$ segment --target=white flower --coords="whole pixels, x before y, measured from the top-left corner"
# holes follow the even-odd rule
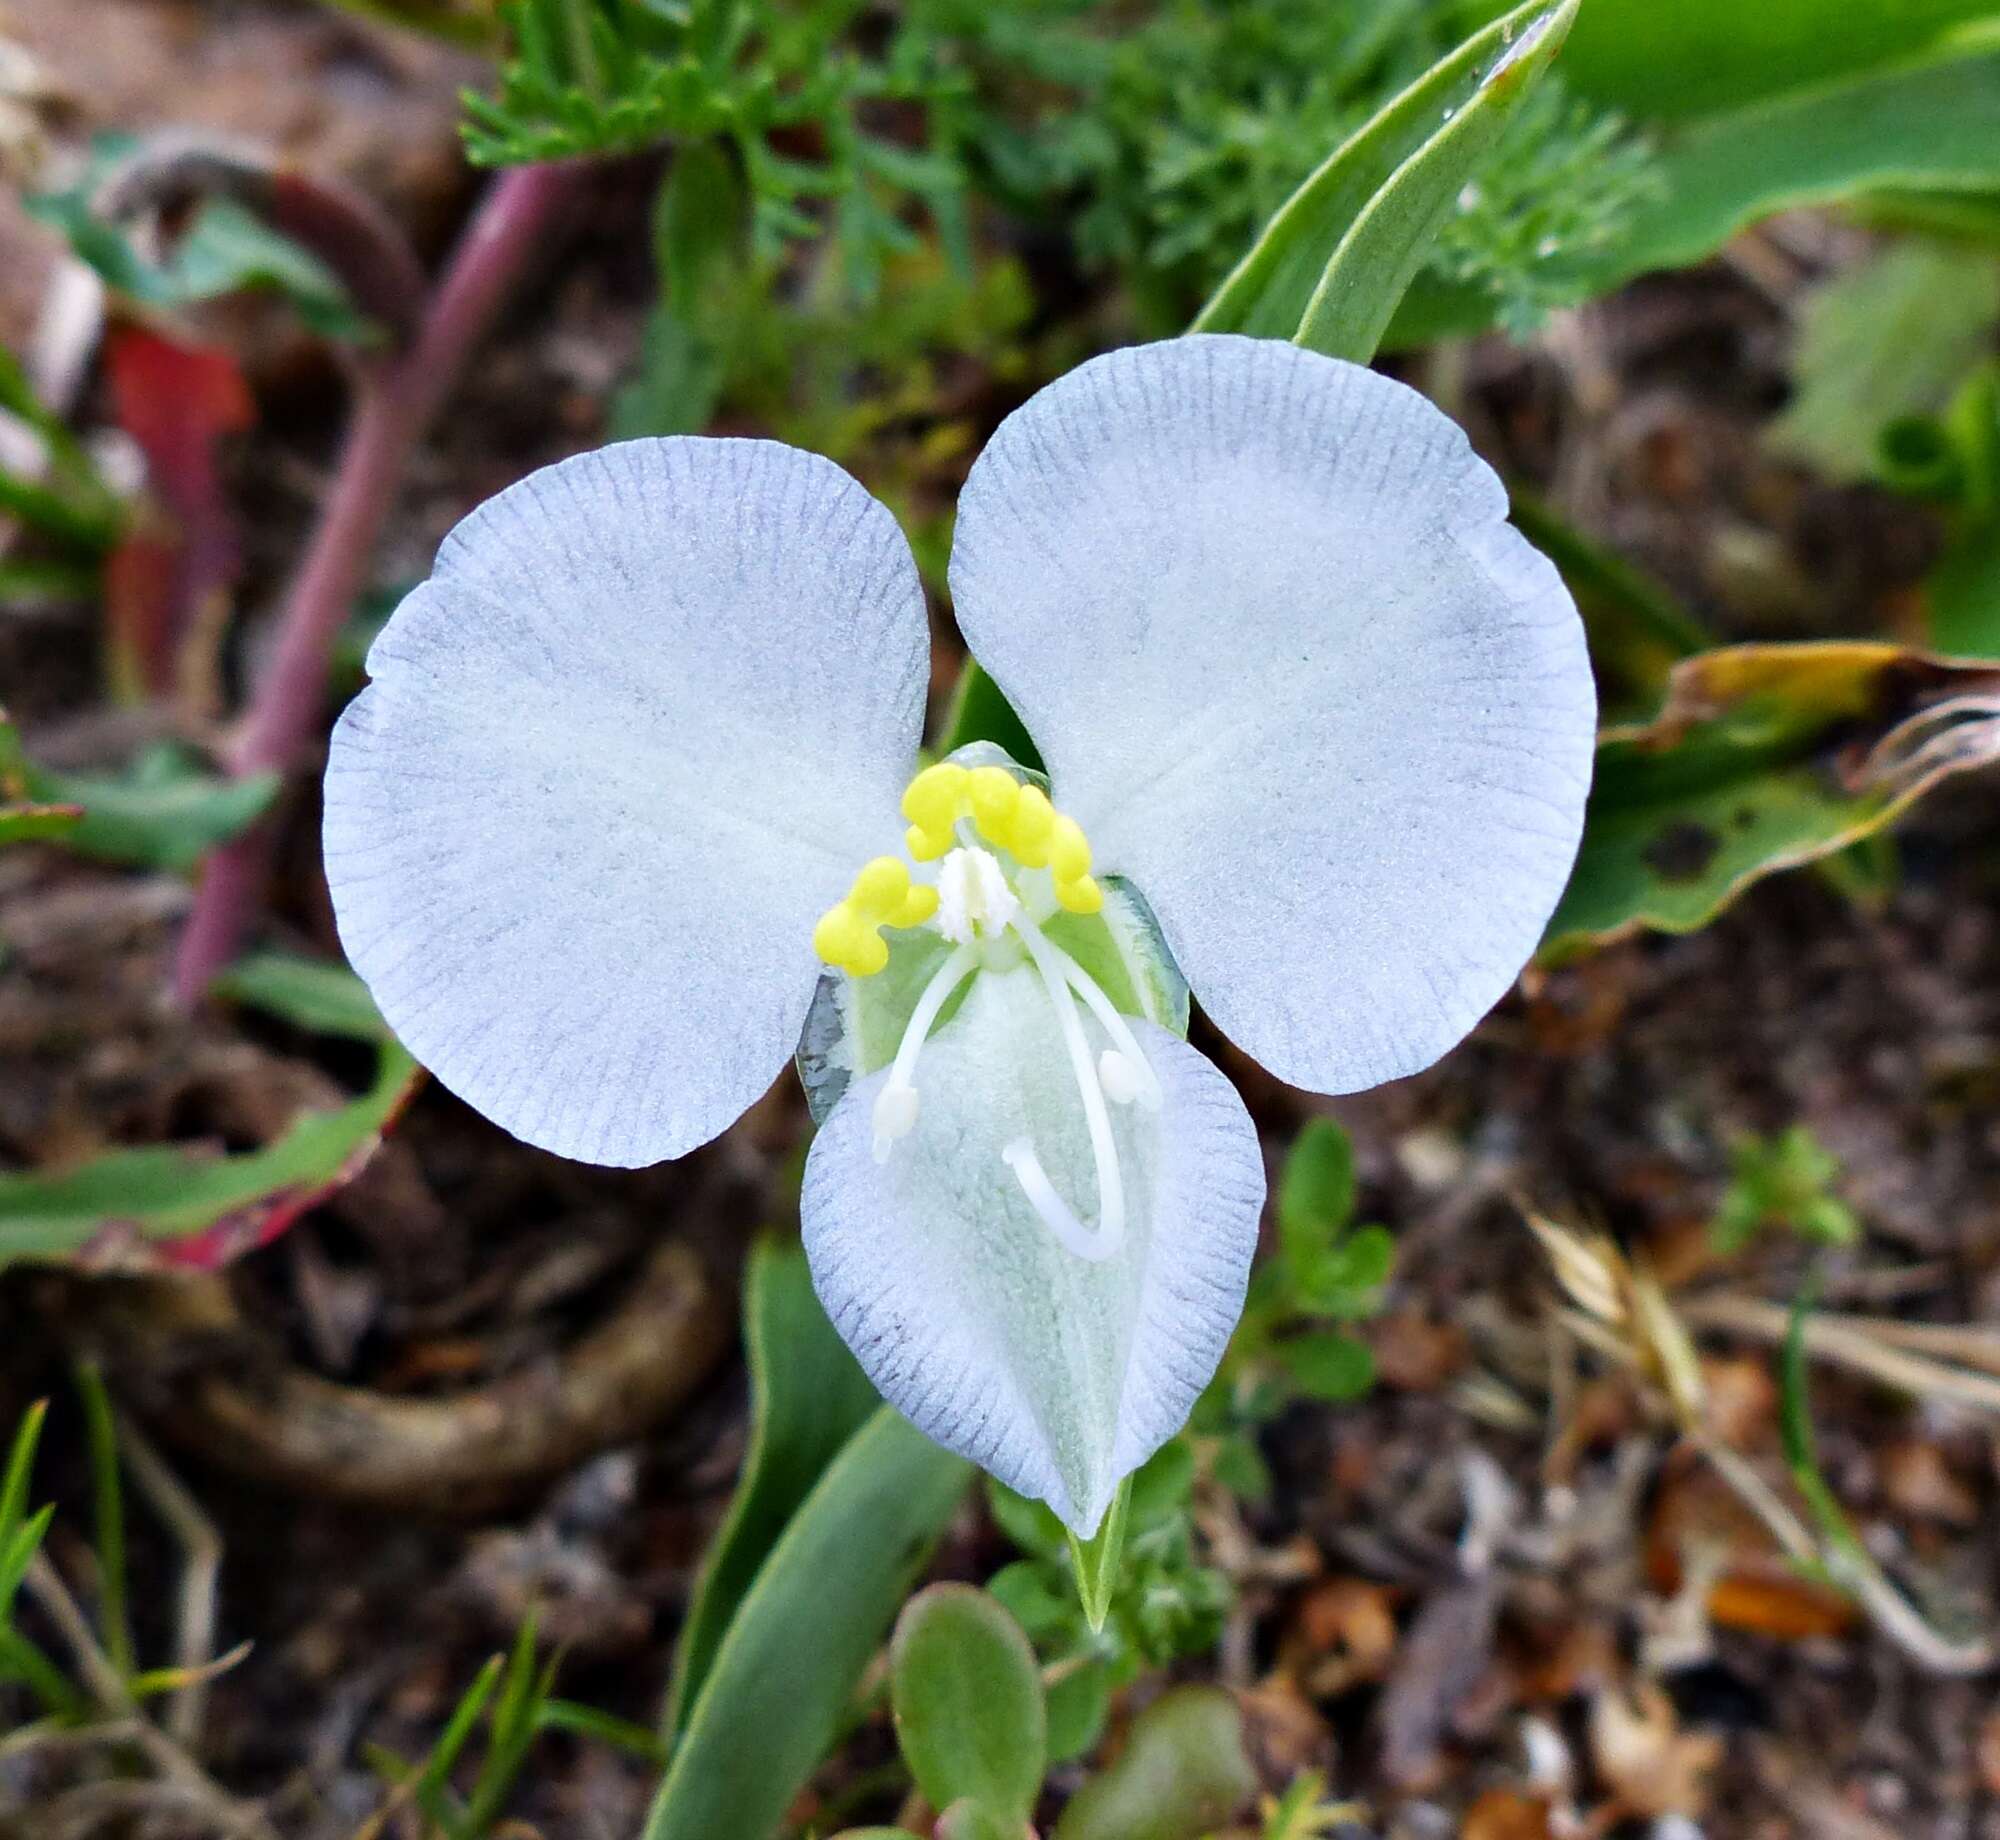
[[[446,1085],[522,1139],[579,1159],[631,1167],[681,1155],[718,1134],[767,1088],[796,1047],[824,1122],[806,1169],[803,1229],[821,1299],[870,1376],[917,1425],[1091,1533],[1121,1479],[1181,1426],[1239,1314],[1265,1186],[1256,1134],[1230,1083],[1184,1040],[1186,983],[1224,1034],[1284,1081],[1341,1094],[1421,1069],[1451,1047],[1511,985],[1561,891],[1580,839],[1595,703],[1579,621],[1554,569],[1506,524],[1504,491],[1455,427],[1414,391],[1366,370],[1269,341],[1198,336],[1111,354],[1046,388],[1001,426],[964,489],[950,574],[959,627],[1034,735],[1046,782],[987,748],[914,775],[928,679],[928,630],[919,579],[893,518],[831,462],[761,440],[662,439],[611,446],[535,473],[465,518],[372,648],[369,686],[337,726],[326,783],[326,861],[344,946],[400,1036]]]

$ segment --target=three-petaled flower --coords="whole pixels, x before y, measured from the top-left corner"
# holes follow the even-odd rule
[[[984,746],[917,771],[930,653],[923,592],[894,518],[833,463],[762,440],[676,439],[622,443],[539,471],[467,516],[374,644],[367,687],[337,726],[326,783],[327,866],[344,946],[404,1042],[446,1085],[519,1137],[571,1157],[628,1167],[680,1156],[718,1134],[764,1091],[795,1049],[821,1126],[805,1171],[803,1232],[821,1300],[876,1385],[920,1427],[1091,1534],[1121,1479],[1182,1425],[1239,1315],[1265,1188],[1257,1133],[1228,1079],[1185,1041],[1188,985],[1222,1033],[1281,1079],[1322,1094],[1351,1092],[1428,1066],[1500,998],[1534,947],[1578,847],[1595,705],[1579,619],[1553,568],[1505,522],[1505,493],[1450,421],[1401,383],[1273,341],[1195,336],[1100,357],[1045,389],[1002,424],[965,484],[950,571],[958,627],[1033,734],[1047,778]]]

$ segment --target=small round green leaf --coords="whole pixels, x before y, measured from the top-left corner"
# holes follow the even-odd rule
[[[1038,1667],[1027,1638],[1007,1611],[988,1594],[963,1584],[938,1584],[913,1597],[899,1618],[892,1645],[891,1697],[898,1742],[919,1788],[932,1806],[944,1810],[965,1799],[1002,1824],[1025,1825],[1041,1786],[1046,1757],[1046,1711]]]
[[[1073,1796],[1056,1826],[1053,1840],[1194,1840],[1225,1824],[1255,1791],[1258,1782],[1244,1749],[1241,1715],[1235,1701],[1220,1689],[1187,1685],[1167,1692],[1134,1721],[1127,1748],[1116,1763]]]

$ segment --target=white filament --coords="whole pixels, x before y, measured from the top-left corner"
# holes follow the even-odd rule
[[[1001,1153],[1035,1211],[1066,1250],[1090,1262],[1100,1262],[1116,1253],[1122,1241],[1122,1219],[1118,1224],[1117,1237],[1108,1234],[1102,1221],[1095,1230],[1085,1226],[1049,1182],[1030,1139],[1020,1138],[1007,1145]]]
[[[873,1112],[873,1157],[878,1164],[886,1163],[895,1142],[914,1128],[919,1112],[919,1097],[912,1078],[923,1047],[936,1018],[957,987],[979,962],[976,947],[962,943],[947,957],[927,983],[906,1025],[888,1079],[877,1095]]]
[[[1098,1219],[1095,1229],[1086,1228],[1050,1184],[1030,1139],[1011,1142],[1001,1153],[1037,1214],[1067,1249],[1091,1262],[1110,1258],[1123,1246],[1126,1200],[1105,1098],[1059,952],[1024,915],[1015,917],[1014,925],[1039,973],[1057,1015],[1079,1091],[1092,1148],[1098,1187]]]
[[[1124,1017],[1114,1007],[1099,985],[1059,946],[1043,937],[1042,945],[1059,968],[1065,981],[1084,999],[1113,1042],[1121,1058],[1130,1065],[1136,1083],[1133,1092],[1125,1098],[1112,1094],[1121,1104],[1134,1098],[1148,1110],[1157,1110],[1163,1101],[1162,1091],[1137,1040]]]

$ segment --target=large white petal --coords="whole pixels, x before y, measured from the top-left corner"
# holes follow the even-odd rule
[[[1580,621],[1553,567],[1505,523],[1505,492],[1457,427],[1416,392],[1367,370],[1270,341],[1206,335],[1117,352],[1071,372],[1007,419],[972,471],[961,504],[950,582],[968,643],[1024,717],[1050,769],[1054,797],[1083,823],[1105,868],[1131,877],[1150,901],[1195,995],[1227,1035],[1284,1079],[1323,1092],[1351,1091],[1421,1069],[1453,1045],[1506,990],[1537,943],[1575,858],[1593,752],[1594,696]]]
[[[1095,1173],[1077,1094],[1050,1003],[1031,970],[977,975],[961,1008],[925,1049],[915,1076],[922,1103],[915,1127],[880,1165],[872,1157],[874,1099],[887,1070],[855,1083],[837,1105],[810,1150],[801,1209],[815,1287],[831,1318],[883,1395],[926,1433],[1022,1492],[1046,1501],[1079,1532],[1093,1531],[1118,1482],[1179,1429],[1216,1367],[1241,1309],[1265,1186],[1256,1132],[1232,1086],[1205,1058],[1153,1023],[1131,1023],[1165,1091],[1161,1110],[1112,1109],[1130,1214],[1124,1251],[1094,1264],[1063,1250],[1028,1204],[1000,1153],[1015,1138],[1031,1136],[1054,1188],[1087,1220],[1096,1218]],[[1092,1018],[1085,1022],[1095,1052],[1107,1045]]]
[[[525,1141],[588,1161],[634,1166],[680,1155],[718,1133],[767,1087],[795,1046],[817,977],[810,930],[865,859],[898,839],[897,801],[921,730],[928,643],[923,596],[907,546],[891,515],[832,462],[764,441],[676,439],[618,444],[539,471],[475,510],[444,540],[433,575],[403,602],[369,653],[370,684],[339,720],[326,780],[325,857],[342,943],[399,1036],[447,1086]]]

